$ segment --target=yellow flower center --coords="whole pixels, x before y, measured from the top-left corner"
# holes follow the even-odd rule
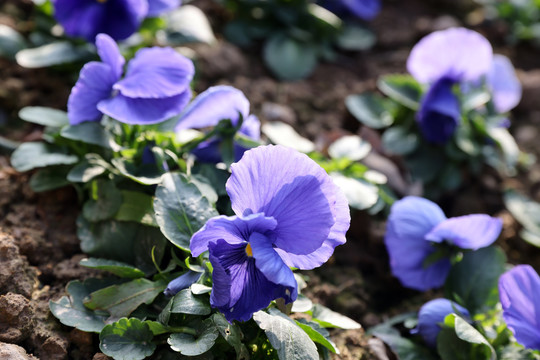
[[[245,249],[246,254],[250,257],[253,257],[253,253],[251,245],[248,243]]]
[[[108,0],[95,0],[100,3],[104,3]]]

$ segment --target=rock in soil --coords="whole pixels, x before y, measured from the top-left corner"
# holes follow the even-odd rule
[[[21,347],[17,345],[0,342],[0,360],[37,360],[37,358],[31,355],[27,354],[25,350]]]
[[[19,343],[28,337],[34,326],[34,312],[29,300],[20,294],[9,293],[8,294],[0,296],[0,341],[12,343]]]

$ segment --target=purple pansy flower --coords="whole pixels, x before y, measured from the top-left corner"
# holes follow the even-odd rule
[[[424,137],[430,142],[440,144],[445,143],[452,135],[459,124],[461,111],[459,100],[452,90],[457,83],[464,90],[480,86],[483,79],[491,92],[496,112],[503,113],[509,111],[518,104],[521,98],[522,88],[511,63],[505,56],[492,54],[492,48],[488,40],[478,33],[464,28],[453,28],[445,30],[434,32],[425,37],[416,44],[412,50],[407,62],[408,70],[416,80],[430,86],[420,105],[420,109],[417,115],[417,120]]]
[[[476,250],[490,245],[497,239],[502,228],[502,220],[482,214],[467,215],[448,219],[437,204],[423,198],[412,196],[408,196],[394,203],[387,224],[387,230],[384,241],[390,258],[390,264],[393,275],[397,277],[404,286],[422,291],[442,286],[448,274],[451,265],[449,258],[442,258],[430,264],[425,263],[426,259],[437,250],[433,243],[445,243],[464,249]]]
[[[135,56],[128,64],[124,78],[121,78],[125,61],[113,39],[103,33],[96,37],[96,45],[102,62],[91,62],[86,64],[81,71],[79,79],[72,90],[68,100],[68,115],[70,124],[75,125],[85,121],[97,121],[105,114],[119,121],[129,124],[151,124],[160,122],[170,118],[180,113],[191,97],[190,83],[194,73],[193,63],[187,58],[179,54],[171,48],[144,48],[138,51]]]
[[[370,20],[374,18],[380,11],[381,7],[381,0],[323,0],[320,4],[329,10],[339,15],[350,15],[366,20]]]
[[[150,17],[157,16],[163,12],[170,10],[180,5],[180,0],[53,0],[53,4],[55,11],[55,16],[59,23],[62,24],[67,35],[74,37],[81,37],[90,42],[94,41],[97,35],[101,33],[107,34],[116,40],[122,40],[128,37],[137,31],[145,17]]]
[[[419,82],[432,85],[421,102],[417,119],[423,134],[428,141],[436,143],[444,143],[451,137],[460,120],[460,107],[458,97],[451,91],[454,84],[477,81],[489,72],[492,62],[492,48],[488,40],[478,33],[464,28],[453,28],[445,30],[433,32],[419,41],[413,48],[407,62],[407,69]]]
[[[211,305],[223,312],[228,321],[248,321],[254,313],[268,306],[271,301],[283,297],[288,304],[297,298],[297,284],[290,267],[302,269],[313,269],[328,260],[336,246],[346,242],[345,234],[350,224],[349,208],[344,195],[321,167],[305,155],[287,147],[267,145],[246,151],[241,160],[231,166],[231,176],[225,185],[236,216],[220,216],[210,219],[203,228],[193,235],[190,246],[192,256],[198,256],[207,250],[213,267],[213,286],[210,299]]]
[[[238,132],[253,140],[258,141],[260,138],[260,122],[256,116],[249,114],[250,108],[249,101],[241,91],[233,87],[222,85],[209,88],[197,96],[186,108],[175,128],[175,133],[185,129],[198,129],[216,126],[222,120],[229,119],[234,127],[237,125],[241,116],[243,120],[242,124]],[[192,152],[197,156],[200,161],[216,163],[221,161],[221,154],[219,148],[222,142],[218,137],[207,140],[201,144]],[[235,142],[234,147],[235,160],[238,161],[247,149]]]
[[[411,331],[411,333],[421,335],[428,346],[432,347],[436,347],[438,334],[441,330],[440,324],[443,323],[446,316],[452,313],[456,313],[469,321],[470,315],[468,310],[457,304],[449,300],[440,298],[432,300],[424,304],[421,308],[418,315],[418,324],[416,328]]]
[[[534,269],[528,265],[519,265],[501,275],[499,282],[499,295],[503,310],[503,318],[519,343],[529,349],[540,350],[540,278]]]

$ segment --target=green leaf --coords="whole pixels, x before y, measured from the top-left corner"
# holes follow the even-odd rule
[[[500,127],[494,127],[487,130],[492,139],[496,141],[502,153],[505,163],[508,168],[513,169],[517,165],[520,155],[520,151],[518,146],[514,138],[507,129]]]
[[[288,318],[284,315],[273,314],[269,314],[263,311],[258,311],[253,316],[253,318],[260,328],[264,330],[271,344],[276,351],[280,360],[286,360],[290,359],[301,360],[319,360],[319,355],[317,349],[314,343],[310,338],[293,320]]]
[[[110,319],[118,319],[127,316],[143,303],[150,304],[166,287],[168,282],[162,281],[153,282],[142,277],[123,284],[110,286],[106,288],[93,292],[85,302],[85,306],[92,310],[97,309],[107,311],[110,315]]]
[[[328,153],[331,157],[336,159],[343,158],[347,158],[354,161],[358,161],[362,159],[368,155],[372,148],[370,143],[364,140],[356,135],[352,135],[348,136],[344,136],[340,138],[331,144],[328,148]]]
[[[442,328],[437,339],[437,348],[442,360],[461,360],[476,359],[495,360],[496,356],[495,351],[483,335],[466,321],[455,314],[448,314],[444,321],[445,327]]]
[[[132,221],[142,223],[142,224],[151,226],[158,227],[155,216],[153,205],[154,200],[153,197],[140,192],[123,190],[121,192],[122,202],[115,216],[115,220],[126,221]]]
[[[204,323],[197,336],[185,333],[174,333],[166,340],[173,350],[179,352],[184,355],[191,356],[196,356],[202,354],[211,349],[219,335],[218,330],[214,324],[209,318]]]
[[[272,72],[275,75],[281,80],[296,80],[304,78],[311,74],[317,63],[318,57],[316,45],[306,42],[302,42],[292,38],[282,33],[277,33],[267,40],[264,46],[263,52],[263,56],[265,63]]]
[[[369,128],[378,129],[384,128],[390,126],[394,121],[388,106],[388,101],[377,94],[367,94],[351,95],[347,96],[345,103],[348,110],[358,121]]]
[[[77,234],[81,242],[81,250],[89,255],[97,257],[105,257],[126,262],[132,262],[134,257],[134,251],[133,251],[136,234],[139,229],[138,224],[124,222],[110,221],[95,223],[90,223],[80,215],[77,220]]]
[[[13,153],[11,157],[11,164],[17,171],[22,172],[41,167],[46,167],[52,165],[70,165],[76,163],[78,160],[77,156],[65,154],[59,149],[51,145],[40,142],[28,142],[20,145]]]
[[[278,121],[274,121],[270,122],[265,122],[262,126],[261,130],[274,144],[281,145],[292,148],[303,153],[308,153],[314,151],[315,147],[314,143],[298,134],[293,127],[285,123]]]
[[[156,197],[154,201],[154,207],[156,214],[156,220],[163,234],[175,245],[187,251],[189,247],[191,236],[197,231],[211,218],[218,215],[217,211],[211,206],[207,198],[203,196],[198,187],[187,179],[186,175],[175,173],[168,173],[163,176],[163,180],[156,190]]]
[[[318,323],[324,327],[334,327],[344,329],[357,329],[361,328],[361,325],[355,321],[345,316],[331,310],[319,304],[315,304],[311,312],[312,316],[312,320]]]
[[[329,335],[328,331],[316,323],[312,322],[308,322],[304,319],[296,320],[296,324],[303,330],[307,333],[311,340],[323,346],[329,350],[334,353],[339,354],[339,351],[334,343],[329,339]]]
[[[307,297],[299,293],[297,298],[293,303],[291,311],[294,312],[305,312],[310,311],[313,307],[313,302]]]
[[[197,174],[190,177],[190,181],[196,185],[200,191],[202,195],[208,199],[211,204],[215,204],[218,199],[218,195],[216,191],[213,187],[209,180],[201,175]]]
[[[136,182],[140,183],[144,185],[155,185],[161,183],[161,178],[163,174],[156,169],[149,170],[144,168],[139,170],[134,164],[130,163],[127,159],[121,158],[114,158],[111,162],[120,173],[124,176]]]
[[[90,45],[77,46],[68,41],[61,41],[57,42],[51,43],[35,48],[20,50],[16,55],[16,61],[20,66],[28,68],[37,68],[63,64],[78,61],[82,61],[88,59],[92,56],[93,52]]]
[[[395,126],[388,129],[383,133],[382,138],[382,144],[385,150],[394,154],[402,155],[406,155],[412,153],[419,146],[420,142],[417,134],[406,129],[402,127]]]
[[[506,207],[517,221],[526,229],[530,232],[536,234],[540,234],[540,204],[514,190],[510,189],[504,192],[504,202]]]
[[[15,54],[19,51],[26,47],[26,42],[23,36],[18,32],[12,28],[6,25],[0,24],[0,56],[4,56],[10,59],[14,59]]]
[[[445,292],[448,299],[453,299],[469,310],[473,314],[480,312],[485,308],[490,308],[496,305],[499,300],[498,293],[498,281],[499,277],[505,270],[506,257],[501,249],[497,247],[489,247],[465,253],[462,260],[452,267],[446,281],[445,288]]]
[[[84,205],[82,211],[84,217],[91,222],[95,222],[112,218],[119,209],[122,201],[122,196],[120,192],[116,187],[113,181],[102,179],[98,179],[92,183],[92,198],[87,201]]]
[[[466,93],[464,97],[462,106],[463,112],[467,112],[474,109],[478,108],[488,103],[491,98],[490,93],[484,89],[480,88],[476,88],[478,89],[473,89]]]
[[[220,334],[230,345],[234,347],[237,355],[237,359],[249,359],[249,353],[246,347],[242,342],[243,338],[243,334],[240,328],[237,323],[229,323],[226,319],[223,314],[219,313],[214,313],[211,318],[215,326],[218,330]]]
[[[197,42],[209,44],[216,42],[216,39],[209,22],[203,11],[192,5],[187,4],[182,6],[175,10],[167,14],[167,27],[164,32],[165,42],[169,45],[178,45],[189,42]]]
[[[209,303],[206,297],[194,295],[190,289],[184,289],[179,292],[170,300],[172,303],[170,311],[172,313],[179,313],[197,315],[206,315],[210,314],[211,310]]]
[[[152,342],[154,335],[147,324],[136,318],[127,319],[123,318],[116,322],[105,327],[100,334],[100,350],[105,354],[112,357],[116,360],[141,360],[153,354],[156,348],[156,344]]]
[[[376,37],[374,33],[365,27],[355,24],[350,23],[346,23],[341,32],[337,38],[337,45],[342,49],[350,51],[357,51],[366,50],[372,48],[376,41]]]
[[[60,167],[56,166],[39,170],[31,176],[29,183],[32,190],[36,192],[40,192],[47,191],[63,187],[71,183],[66,179],[67,169],[66,167]]]
[[[67,179],[71,182],[80,182],[85,183],[104,173],[106,170],[106,168],[98,164],[93,163],[86,158],[73,167],[67,175]],[[88,157],[89,154],[85,155]]]
[[[378,80],[377,85],[381,92],[397,102],[413,110],[418,110],[423,91],[421,86],[412,76],[399,74],[384,75]]]
[[[104,327],[107,316],[99,315],[88,309],[84,306],[83,301],[93,290],[98,290],[90,286],[88,282],[82,283],[79,281],[72,281],[67,285],[67,290],[71,297],[64,296],[57,301],[56,302],[51,300],[49,303],[49,307],[53,315],[63,324],[67,326],[74,327],[82,331],[91,332],[100,332]]]
[[[25,107],[20,110],[18,115],[22,120],[40,125],[47,126],[55,127],[59,128],[69,124],[69,120],[65,111],[44,107],[34,106],[29,107]]]
[[[119,146],[114,142],[104,127],[99,122],[84,122],[77,125],[71,125],[64,127],[61,131],[61,136],[67,139],[73,140],[100,146],[105,148],[118,150]]]
[[[437,358],[427,349],[416,344],[412,341],[408,339],[401,337],[397,331],[393,333],[387,332],[373,332],[373,335],[379,338],[387,344],[396,354],[398,359],[403,360],[436,360]]]
[[[78,263],[82,266],[90,268],[98,269],[110,272],[120,277],[129,278],[140,278],[145,276],[144,272],[128,264],[117,261],[107,259],[91,258],[83,259]]]
[[[339,173],[331,173],[330,175],[337,186],[342,190],[346,197],[350,206],[359,210],[364,210],[369,208],[375,204],[379,198],[378,193],[378,188],[372,184],[365,181],[344,176]]]

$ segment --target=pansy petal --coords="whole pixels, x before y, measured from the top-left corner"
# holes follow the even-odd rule
[[[231,244],[238,244],[247,242],[253,232],[264,234],[268,231],[273,230],[277,224],[276,220],[270,217],[265,217],[264,214],[253,214],[245,217],[229,216],[219,216],[208,220],[204,227],[193,235],[190,242],[190,250],[193,256],[198,256],[208,249],[208,245],[211,241],[215,241],[220,238]]]
[[[284,286],[270,282],[261,271],[257,270],[255,259],[248,256],[245,250],[245,245],[239,244],[230,244],[220,239],[215,242],[209,243],[210,259],[215,272],[218,268],[216,275],[213,275],[213,288],[211,298],[211,305],[218,308],[230,322],[234,320],[245,321],[249,320],[255,312],[268,306],[272,300],[282,297],[288,298],[292,290]],[[230,294],[225,294],[228,288]]]
[[[170,282],[169,283],[163,293],[167,296],[173,296],[182,290],[188,287],[195,282],[201,277],[202,273],[188,270],[188,271],[178,277]]]
[[[503,317],[509,328],[513,333],[518,343],[530,349],[540,350],[540,305],[537,300],[540,299],[540,278],[534,269],[528,265],[519,265],[501,275],[499,282],[499,290],[500,298],[503,310]]]
[[[147,17],[157,17],[163,13],[176,8],[181,5],[181,0],[148,0],[149,7]]]
[[[221,120],[230,119],[233,125],[237,124],[240,113],[244,118],[248,118],[250,105],[248,100],[242,92],[234,87],[222,85],[211,87],[197,96],[188,106],[185,110],[175,128],[175,132],[185,129],[198,128],[203,128],[217,125]]]
[[[426,267],[425,262],[428,256],[432,254],[435,250],[431,243],[419,237],[401,237],[400,227],[400,223],[393,223],[389,221],[384,241],[389,255],[392,274],[399,279],[403,286],[421,291],[425,291],[431,289],[441,287],[444,283],[449,272],[451,265],[449,259],[442,259]]]
[[[425,239],[434,242],[440,242],[447,240],[453,244],[463,249],[467,249],[476,250],[491,245],[498,237],[502,229],[502,220],[483,214],[473,214],[464,216],[456,217],[445,220],[439,224],[426,235]]]
[[[487,85],[492,89],[493,100],[496,110],[500,113],[508,112],[516,106],[517,106],[521,99],[522,93],[522,87],[520,82],[516,75],[515,70],[510,60],[506,56],[500,55],[494,55],[492,65],[486,79]]]
[[[120,91],[121,94],[127,97],[140,98],[164,98],[178,95],[184,92],[188,89],[194,73],[194,66],[191,60],[175,51],[173,48],[162,48],[154,47],[152,48],[144,48],[138,51],[133,59],[129,61],[126,73],[125,78],[115,84],[114,89]]]
[[[287,287],[292,291],[288,302],[295,301],[297,294],[297,283],[291,270],[283,261],[274,249],[271,241],[268,237],[257,232],[255,232],[250,236],[249,245],[251,248],[257,269],[261,271],[268,280],[276,284],[279,284]]]
[[[214,137],[198,144],[196,148],[191,151],[197,158],[198,161],[208,163],[212,163],[216,164],[222,161],[222,156],[220,151],[220,147],[222,140],[218,138]]]
[[[109,36],[105,34],[98,34],[96,38],[96,45],[98,53],[101,59],[105,64],[109,65],[117,81],[121,76],[123,72],[123,67],[125,63],[125,60],[121,54],[119,49],[115,41]]]
[[[257,116],[253,115],[250,115],[246,117],[248,118],[244,118],[242,125],[239,130],[239,134],[240,133],[254,140],[259,140],[260,138],[260,129],[261,125],[260,121]]]
[[[431,201],[420,197],[412,196],[407,196],[393,204],[391,210],[388,220],[388,224],[393,224],[397,237],[411,241],[424,240],[425,235],[434,227],[447,218],[438,205]]]
[[[75,1],[71,0],[55,0],[53,3],[55,10],[55,16],[58,21],[64,28],[67,35],[74,37],[84,37],[88,42],[93,42],[97,34],[104,33],[109,35],[116,40],[121,40],[126,38],[133,34],[139,27],[148,10],[148,4],[146,0],[110,0],[106,1],[84,0]]]
[[[101,101],[98,105],[98,109],[105,114],[121,122],[134,125],[135,124],[147,125],[161,122],[179,114],[188,102],[191,95],[188,90],[182,94],[166,98],[156,99],[130,98],[118,93],[115,97]]]
[[[108,99],[111,95],[113,85],[116,80],[112,72],[110,67],[106,64],[98,62],[90,62],[85,65],[81,71],[77,82],[71,91],[68,101],[68,117],[71,125],[75,125],[85,121],[96,121],[100,119],[102,114],[98,108],[98,103],[105,99]]]
[[[480,34],[474,31],[463,28],[450,28],[450,29],[434,32],[421,39],[413,48],[407,62],[407,70],[421,83],[432,83],[443,77],[449,78],[455,81],[473,81],[488,73],[492,60],[492,48],[488,40]]]
[[[344,244],[347,241],[345,235],[350,225],[350,214],[347,200],[343,192],[340,191],[336,193],[336,201],[335,205],[337,217],[335,223],[331,229],[328,238],[323,243],[320,248],[309,254],[299,255],[288,253],[278,248],[275,249],[286,264],[290,267],[295,267],[304,270],[309,270],[318,267],[327,261],[332,255],[336,246]]]
[[[380,0],[339,0],[351,13],[360,18],[367,20],[371,20],[380,12],[381,6]],[[331,1],[337,1],[333,0]]]
[[[261,146],[245,152],[242,160],[231,166],[232,175],[227,182],[226,188],[231,200],[232,207],[236,214],[240,215],[261,212],[276,219],[278,223],[276,230],[278,237],[274,244],[281,249],[294,254],[308,254],[318,249],[327,238],[335,222],[336,212],[335,208],[337,188],[323,169],[310,158],[292,149],[281,146]]]
[[[420,109],[417,115],[417,120],[424,138],[430,142],[438,144],[443,144],[448,141],[453,134],[461,119],[461,114],[459,100],[452,91],[454,82],[444,77],[431,86],[428,92],[422,101]]]
[[[418,315],[418,325],[413,331],[413,333],[417,333],[422,336],[424,340],[430,347],[435,348],[437,344],[437,337],[441,329],[441,323],[443,323],[446,316],[452,313],[455,313],[469,321],[470,316],[469,311],[456,303],[446,299],[434,299],[424,304],[421,308]]]

